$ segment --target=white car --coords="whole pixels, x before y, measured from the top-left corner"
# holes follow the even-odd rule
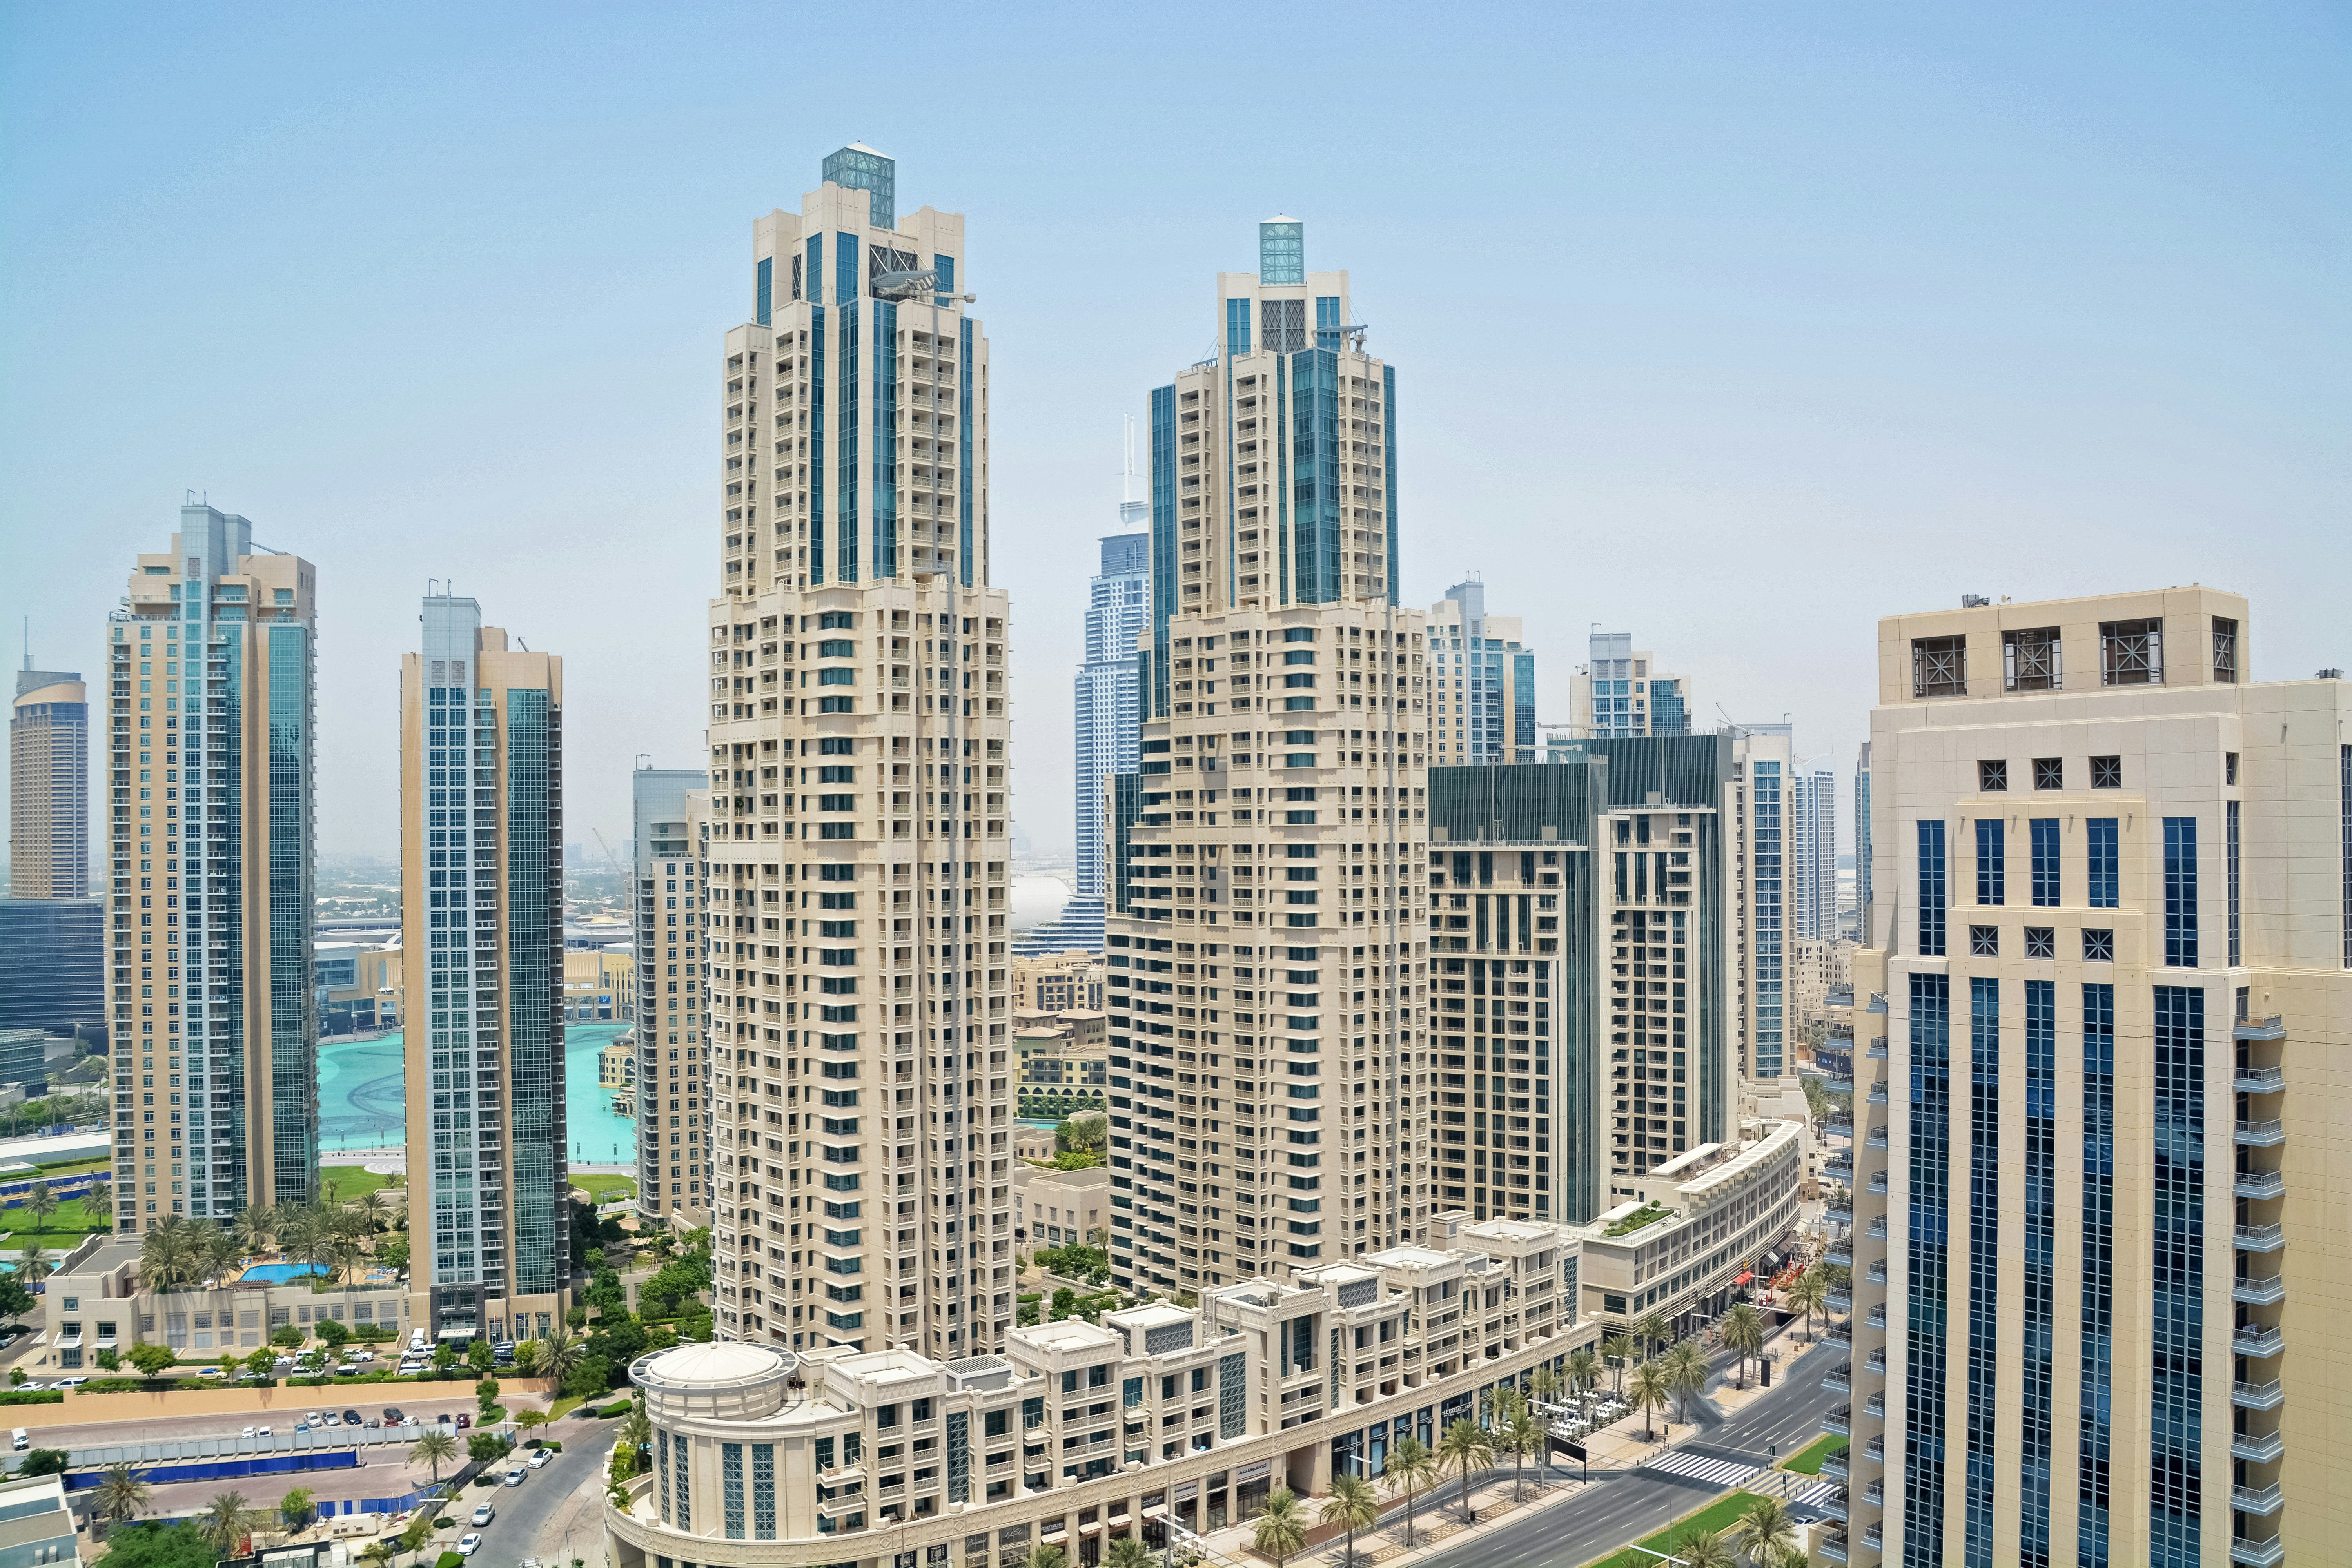
[[[470,1557],[482,1545],[483,1538],[479,1531],[474,1531],[462,1536],[457,1543],[456,1550],[461,1556]]]
[[[340,1414],[330,1412],[324,1417],[323,1425],[328,1427],[340,1427],[343,1423]]]
[[[543,1468],[550,1463],[554,1456],[551,1451],[543,1448],[534,1452],[526,1462],[529,1468],[535,1469]]]
[[[259,1429],[253,1426],[248,1425],[240,1429],[238,1436],[242,1438],[252,1438],[257,1436]]]
[[[493,1521],[495,1515],[495,1505],[490,1503],[483,1503],[473,1512],[470,1522],[477,1528],[485,1526]]]
[[[88,1376],[74,1376],[58,1380],[50,1385],[53,1389],[67,1390],[78,1388],[90,1380]]]

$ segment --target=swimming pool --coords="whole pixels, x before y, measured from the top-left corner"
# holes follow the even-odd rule
[[[322,1155],[343,1149],[393,1146],[405,1141],[404,1041],[399,1031],[372,1040],[322,1039],[319,1049]],[[571,1024],[566,1028],[565,1075],[568,1158],[574,1163],[634,1163],[636,1132],[634,1121],[610,1110],[610,1093],[598,1085],[598,1053],[629,1026],[607,1024]]]
[[[299,1278],[310,1277],[324,1278],[319,1271],[309,1266],[288,1263],[254,1265],[244,1271],[242,1278],[250,1280],[264,1280],[281,1283]]]

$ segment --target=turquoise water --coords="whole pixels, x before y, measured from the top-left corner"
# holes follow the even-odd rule
[[[346,1149],[392,1146],[404,1142],[406,1100],[404,1080],[404,1037],[397,1031],[372,1040],[322,1040],[319,1055],[322,1154]],[[609,1024],[573,1024],[566,1026],[566,1116],[572,1163],[635,1163],[635,1122],[612,1113],[609,1096],[598,1084],[598,1053],[627,1026]]]
[[[248,1280],[258,1279],[280,1282],[305,1276],[315,1276],[317,1271],[307,1265],[283,1263],[253,1266],[245,1269],[242,1278]]]

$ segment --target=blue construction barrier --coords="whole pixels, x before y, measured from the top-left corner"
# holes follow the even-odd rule
[[[315,1449],[286,1454],[136,1468],[140,1479],[150,1483],[229,1479],[319,1469],[358,1468],[359,1454],[352,1449]],[[65,1479],[68,1490],[95,1488],[105,1479],[106,1470],[68,1471]]]

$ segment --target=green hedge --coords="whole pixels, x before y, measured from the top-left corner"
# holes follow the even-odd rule
[[[21,1405],[56,1404],[63,1404],[65,1395],[64,1391],[52,1389],[35,1391],[11,1391],[0,1394],[0,1405]]]

